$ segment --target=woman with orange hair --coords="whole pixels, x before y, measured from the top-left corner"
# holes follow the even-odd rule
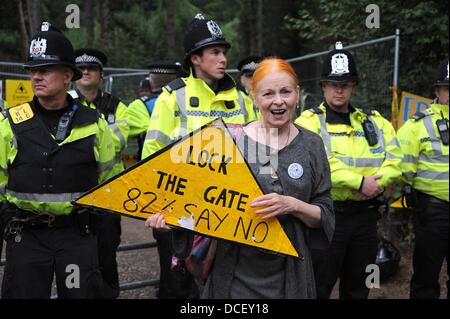
[[[218,240],[214,263],[203,291],[203,298],[316,298],[313,268],[309,248],[327,248],[332,237],[334,229],[334,217],[332,201],[330,193],[331,185],[329,165],[321,137],[294,124],[292,118],[300,97],[299,82],[295,72],[287,62],[278,58],[266,58],[257,67],[252,80],[252,93],[253,99],[261,114],[261,119],[249,123],[243,127],[243,131],[237,139],[237,143],[264,192],[263,196],[253,199],[251,206],[257,208],[257,214],[263,214],[262,218],[277,218],[294,246],[303,255],[299,258],[275,254],[256,248]],[[156,228],[166,228],[164,218],[161,214],[151,215],[147,222],[148,226]]]

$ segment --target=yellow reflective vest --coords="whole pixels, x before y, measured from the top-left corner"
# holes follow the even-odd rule
[[[332,188],[331,192],[334,201],[359,200],[352,192],[360,189],[364,176],[383,175],[378,181],[384,188],[393,182],[401,179],[400,163],[402,159],[402,154],[396,138],[395,131],[390,122],[385,119],[376,111],[372,111],[372,114],[368,115],[358,108],[350,114],[351,126],[344,124],[334,124],[326,123],[326,106],[322,103],[317,110],[311,109],[305,111],[296,119],[295,123],[321,136],[324,142],[331,170]],[[365,137],[362,123],[368,117],[374,126],[378,137],[377,144],[370,146]]]
[[[184,78],[179,78],[163,88],[163,91],[157,100],[151,118],[143,148],[142,158],[145,158],[186,134],[221,116],[226,123],[243,124],[256,119],[252,101],[241,92],[237,90],[236,86],[232,78],[226,74],[224,78],[218,82],[223,84],[224,88],[216,93],[202,80],[194,77],[191,71],[190,77]]]
[[[449,146],[442,143],[436,122],[442,118],[446,119],[448,125],[449,114],[448,105],[436,104],[431,104],[431,107],[423,112],[417,113],[402,126],[398,132],[398,138],[404,157],[402,164],[403,177],[405,182],[411,185],[414,189],[448,202],[449,200]]]

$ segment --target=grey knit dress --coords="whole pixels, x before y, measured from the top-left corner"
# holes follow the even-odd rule
[[[332,199],[330,194],[331,182],[329,165],[321,137],[305,129],[295,126],[300,132],[289,144],[278,152],[254,141],[244,133],[237,139],[237,145],[247,160],[252,171],[265,194],[274,192],[296,198],[311,204],[319,206],[321,210],[321,228],[313,229],[306,227],[301,220],[289,214],[277,217],[293,245],[302,256],[299,258],[277,254],[253,247],[241,245],[226,241],[218,240],[215,260],[207,282],[203,290],[202,298],[221,298],[225,299],[252,298],[315,298],[316,294],[310,248],[319,249],[326,249],[331,241],[334,230],[334,216]],[[276,174],[263,174],[271,164],[271,156],[277,152],[278,164],[276,168]],[[293,173],[292,167],[297,168]]]

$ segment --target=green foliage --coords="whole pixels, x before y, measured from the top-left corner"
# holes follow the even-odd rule
[[[397,1],[381,0],[376,2],[380,9],[380,28],[368,29],[365,25],[366,18],[370,14],[365,11],[366,6],[374,1],[358,1],[344,0],[334,2],[323,0],[299,3],[298,11],[285,17],[285,29],[297,32],[299,41],[304,41],[310,45],[317,43],[333,43],[338,39],[347,44],[378,38],[394,34],[397,28],[401,30],[401,48],[399,78],[399,85],[400,89],[427,96],[431,93],[430,89],[440,60],[448,57],[448,13],[449,5],[448,1]],[[323,45],[322,50],[330,49],[329,45]]]

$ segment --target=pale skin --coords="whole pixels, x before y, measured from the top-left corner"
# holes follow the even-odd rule
[[[201,79],[207,83],[213,90],[217,88],[217,82],[224,77],[227,64],[227,58],[226,56],[227,50],[225,46],[211,45],[213,46],[208,46],[202,49],[202,55],[192,54],[190,58],[197,78]]]
[[[348,113],[350,100],[353,92],[356,88],[356,83],[354,82],[339,83],[333,82],[322,82],[322,88],[325,99],[330,108],[339,113]],[[362,200],[367,200],[375,197],[383,191],[383,187],[376,181],[382,177],[382,175],[372,175],[370,176],[364,176],[364,180],[360,191],[354,190],[353,194]]]
[[[250,74],[242,74],[240,77],[240,81],[241,83],[244,87],[247,93],[251,91],[251,87],[252,75]]]
[[[249,136],[263,143],[269,143],[274,140],[273,134],[279,134],[275,140],[284,141],[284,144],[277,144],[278,148],[283,148],[293,140],[298,133],[298,131],[291,121],[296,106],[299,101],[300,94],[298,86],[288,73],[275,71],[266,75],[259,83],[253,95],[255,102],[261,111],[262,119],[251,123],[246,126],[244,130]],[[271,193],[256,198],[251,202],[250,206],[257,209],[256,213],[262,215],[261,219],[268,219],[283,215],[290,214],[299,219],[307,226],[311,228],[320,228],[321,214],[320,206],[309,204],[296,198],[275,193]],[[145,223],[145,226],[160,229],[171,229],[166,225],[164,216],[158,213],[149,217]],[[259,134],[262,128],[267,134]],[[274,109],[279,111],[273,114]]]
[[[440,86],[436,88],[435,91],[436,96],[438,99],[439,104],[448,105],[449,105],[449,87],[447,86]]]
[[[42,107],[48,110],[57,110],[65,108],[67,105],[66,95],[67,97],[67,90],[74,73],[70,68],[59,65],[48,65],[50,66],[35,67],[30,69],[32,86],[33,91],[39,102]]]
[[[89,66],[84,66],[80,67],[83,77],[76,81],[76,85],[78,89],[86,98],[88,102],[92,102],[96,97],[101,84],[102,78],[102,72],[99,66],[91,65]]]

